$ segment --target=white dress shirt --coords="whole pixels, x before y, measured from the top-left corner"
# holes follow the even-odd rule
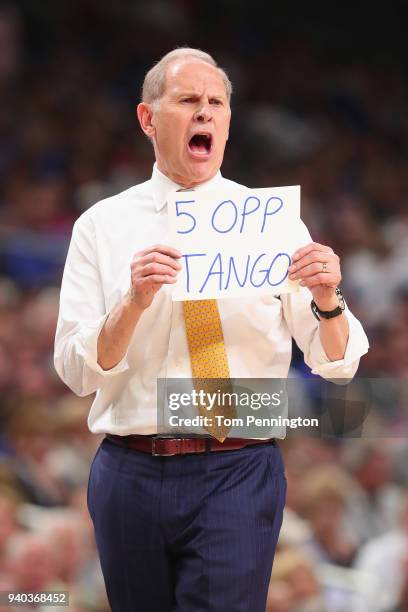
[[[125,356],[114,368],[106,371],[97,364],[97,338],[110,310],[124,297],[130,287],[130,263],[135,253],[153,244],[169,244],[166,200],[169,193],[181,187],[159,172],[155,164],[151,179],[94,205],[79,217],[74,226],[62,282],[59,316],[55,344],[55,367],[62,380],[79,396],[97,393],[88,418],[89,429],[94,433],[131,434],[151,434],[157,432],[156,396],[156,378],[191,378],[191,370],[181,302],[171,302],[171,285],[164,285],[139,320]],[[360,324],[347,308],[345,312],[351,327],[344,359],[330,362],[321,344],[317,322],[310,309],[311,293],[304,287],[298,292],[275,297],[270,295],[260,298],[223,299],[218,301],[231,377],[244,378],[287,378],[291,359],[291,336],[295,339],[312,371],[326,378],[352,378],[358,366],[359,359],[368,349],[367,338]],[[195,189],[216,188],[225,184],[240,187],[219,174]],[[305,244],[312,240],[305,227]]]

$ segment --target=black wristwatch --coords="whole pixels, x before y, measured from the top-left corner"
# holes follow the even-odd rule
[[[335,292],[337,296],[339,301],[339,305],[331,311],[321,311],[317,306],[314,300],[312,300],[310,305],[314,316],[320,322],[321,318],[330,319],[338,316],[344,312],[345,308],[345,302],[342,294],[340,289],[336,288]]]

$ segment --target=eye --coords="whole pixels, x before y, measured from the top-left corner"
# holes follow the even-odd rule
[[[210,100],[210,103],[213,105],[217,106],[221,106],[223,103],[221,99],[218,99],[214,98]]]
[[[187,98],[182,98],[181,101],[183,103],[190,103],[194,102],[194,99],[191,97],[185,97]]]

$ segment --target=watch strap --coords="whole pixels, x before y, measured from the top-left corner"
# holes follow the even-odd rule
[[[334,318],[342,314],[345,309],[345,302],[342,294],[340,289],[336,288],[335,292],[339,300],[339,305],[331,311],[324,311],[320,310],[314,300],[312,300],[310,305],[313,314],[319,322],[321,318],[328,319]]]

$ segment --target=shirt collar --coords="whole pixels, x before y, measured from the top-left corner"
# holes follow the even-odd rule
[[[153,189],[153,197],[156,211],[158,212],[166,205],[168,194],[184,187],[176,183],[162,173],[157,167],[157,163],[154,164],[151,178]],[[223,178],[220,171],[218,171],[215,176],[209,180],[194,187],[194,190],[198,191],[204,188],[215,187],[220,183]]]

